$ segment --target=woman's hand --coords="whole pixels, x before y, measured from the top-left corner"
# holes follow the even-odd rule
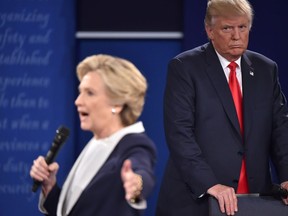
[[[45,197],[49,193],[56,183],[56,175],[59,169],[59,167],[58,163],[54,162],[49,165],[46,162],[43,156],[39,156],[36,160],[33,161],[33,164],[30,170],[30,175],[34,180],[42,182],[42,189]]]
[[[139,174],[135,173],[132,169],[132,165],[131,160],[128,160],[128,159],[124,161],[121,171],[121,177],[123,182],[123,186],[125,190],[126,196],[125,194],[125,199],[130,202],[133,203],[137,202],[137,198],[138,200],[140,198],[143,187],[143,183],[142,178]]]

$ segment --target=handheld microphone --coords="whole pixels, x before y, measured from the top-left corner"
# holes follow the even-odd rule
[[[277,199],[282,199],[282,198],[286,199],[288,196],[288,190],[287,190],[279,185],[275,184],[273,184],[272,191],[273,196]]]
[[[288,196],[288,190],[287,190],[279,185],[277,184],[273,184],[270,190],[263,193],[258,194],[261,196],[271,196],[278,200],[280,200],[284,198],[285,200]]]
[[[48,165],[52,163],[57,155],[61,147],[62,147],[69,135],[69,129],[63,126],[61,126],[56,130],[56,134],[53,140],[52,145],[45,158],[45,160]],[[35,192],[37,191],[42,182],[34,180],[33,186],[32,187],[32,191]]]

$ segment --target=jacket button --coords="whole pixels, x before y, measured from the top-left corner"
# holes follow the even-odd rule
[[[238,151],[237,154],[241,156],[245,155],[244,154],[244,152],[242,151]]]

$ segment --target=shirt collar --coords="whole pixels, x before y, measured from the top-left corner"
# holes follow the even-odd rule
[[[119,142],[121,138],[128,134],[135,133],[141,133],[145,132],[145,130],[142,122],[140,121],[125,127],[114,133],[108,137],[100,139],[95,139],[97,143],[106,144],[114,144]]]
[[[222,56],[215,50],[216,53],[222,66],[222,68],[226,68],[230,63],[230,61],[229,61]],[[240,69],[241,56],[240,58],[239,58],[235,61]]]

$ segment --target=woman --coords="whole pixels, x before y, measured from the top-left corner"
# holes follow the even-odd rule
[[[93,55],[83,60],[77,67],[77,75],[80,81],[79,90],[79,95],[75,102],[80,118],[81,129],[91,131],[94,135],[82,151],[72,168],[61,190],[56,183],[56,176],[59,166],[56,162],[47,165],[44,158],[40,156],[34,161],[30,174],[33,179],[42,182],[42,191],[40,195],[39,207],[41,212],[47,215],[92,216],[92,215],[105,216],[121,215],[125,216],[140,215],[146,207],[146,198],[151,192],[154,185],[154,178],[153,171],[156,159],[156,150],[153,143],[144,132],[144,128],[141,122],[136,122],[142,111],[147,87],[146,80],[136,67],[127,60],[107,55]]]

